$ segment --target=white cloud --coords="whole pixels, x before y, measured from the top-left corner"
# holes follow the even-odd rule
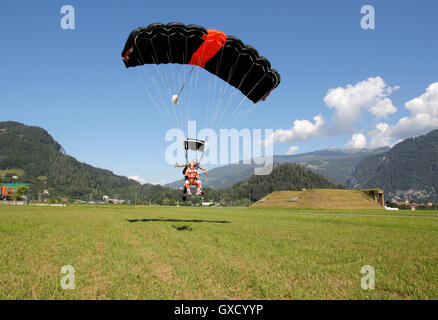
[[[391,136],[390,132],[391,132],[390,126],[386,123],[379,123],[373,131],[369,132],[369,135],[371,139],[370,143],[370,147],[372,148],[376,148],[384,146],[388,146],[391,145]]]
[[[358,133],[353,135],[351,140],[346,144],[346,146],[354,149],[361,149],[366,147],[367,143],[367,139],[364,134],[360,133]]]
[[[388,98],[378,100],[375,105],[371,107],[367,110],[377,118],[385,118],[387,115],[395,113],[397,110],[397,108],[393,106],[392,101]]]
[[[414,114],[418,114],[422,113],[433,114],[438,118],[438,81],[430,85],[426,90],[426,92],[419,97],[413,99],[409,101],[405,104],[406,108],[410,110]]]
[[[269,144],[277,142],[284,143],[294,143],[328,135],[336,136],[343,135],[347,132],[354,130],[355,123],[360,117],[363,112],[368,112],[378,119],[383,118],[398,111],[388,96],[400,88],[398,86],[392,87],[388,86],[380,76],[373,78],[371,77],[354,85],[349,84],[345,87],[330,89],[324,99],[327,106],[333,110],[333,124],[327,124],[322,115],[314,116],[313,122],[305,119],[294,121],[292,128],[288,129],[277,129],[264,143]],[[410,116],[401,118],[398,122],[392,125],[385,122],[378,123],[375,128],[367,133],[368,138],[363,134],[355,134],[346,146],[356,148],[365,147],[368,142],[369,147],[374,148],[385,146],[390,146],[409,137],[421,135],[438,128],[438,81],[430,85],[423,94],[405,103],[405,108],[410,111]]]
[[[144,184],[146,181],[146,180],[137,175],[133,175],[135,176],[128,176],[129,179],[139,182],[140,184]]]
[[[295,120],[292,129],[279,129],[275,130],[273,134],[268,138],[266,143],[272,143],[276,142],[285,143],[293,143],[306,140],[310,138],[316,137],[322,135],[325,131],[325,122],[322,116],[318,115],[313,118],[314,122],[307,120]]]
[[[288,151],[287,150],[286,155],[291,155],[295,153],[299,150],[299,147],[297,146],[294,146],[290,147]]]
[[[392,126],[386,123],[379,123],[374,130],[369,133],[371,139],[370,146],[373,147],[387,146],[393,144],[397,141],[410,137],[424,134],[434,129],[438,129],[438,82],[432,84],[427,88],[425,93],[407,102],[404,106],[411,112],[411,116],[401,118],[397,123]]]
[[[409,136],[417,135],[425,133],[430,130],[438,128],[438,81],[429,86],[424,94],[409,101],[405,105],[406,108],[411,111],[410,117],[401,118],[397,124],[393,126],[392,133],[395,138],[405,138]]]
[[[389,87],[380,76],[373,78],[371,77],[354,85],[349,84],[345,87],[339,87],[328,90],[324,100],[325,104],[331,109],[334,109],[333,119],[337,130],[344,128],[353,127],[354,122],[359,119],[364,110],[369,112],[377,118],[383,118],[391,114],[395,113],[397,109],[388,97],[392,92],[399,89],[399,87]]]
[[[295,120],[292,129],[277,129],[266,141],[267,144],[276,142],[285,143],[295,143],[317,137],[329,135],[341,135],[354,130],[354,124],[365,110],[378,118],[383,118],[394,113],[398,110],[387,97],[400,87],[391,87],[387,85],[381,77],[370,78],[366,80],[359,82],[354,85],[349,84],[345,87],[339,87],[328,90],[324,100],[327,106],[334,111],[333,116],[333,125],[327,125],[324,119],[321,115],[313,117],[314,122],[307,120]],[[356,141],[356,145],[364,145],[364,138],[360,141]]]

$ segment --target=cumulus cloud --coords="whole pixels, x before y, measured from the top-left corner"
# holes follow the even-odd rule
[[[350,84],[345,87],[339,87],[328,90],[324,100],[325,104],[333,111],[333,124],[328,125],[321,115],[315,116],[312,121],[306,120],[295,120],[291,129],[277,129],[266,141],[267,144],[276,142],[285,143],[294,143],[307,140],[312,138],[330,135],[341,135],[354,130],[354,124],[360,117],[364,111],[368,112],[378,118],[383,118],[396,112],[397,108],[393,105],[392,101],[388,96],[400,88],[388,86],[380,76],[373,78],[371,77],[354,85]],[[366,144],[366,138],[363,136],[356,136],[356,142],[350,141],[349,146]]]
[[[424,113],[431,114],[435,114],[438,118],[438,81],[430,85],[426,90],[426,92],[419,97],[417,97],[407,102],[405,105],[407,109],[411,110],[412,113],[417,114]]]
[[[364,110],[369,112],[377,118],[383,118],[391,114],[395,113],[397,109],[388,97],[394,91],[399,89],[399,87],[389,87],[380,76],[373,78],[371,77],[354,85],[349,84],[345,87],[339,87],[328,90],[324,100],[325,104],[334,111],[333,119],[337,128],[342,127],[352,127],[354,122],[361,116]]]
[[[144,184],[146,181],[146,180],[137,175],[133,175],[135,176],[128,176],[129,179],[139,182],[140,184]]]
[[[410,110],[411,113],[409,117],[403,117],[395,124],[391,126],[387,123],[379,123],[369,134],[371,138],[370,146],[373,147],[388,146],[396,142],[406,138],[427,133],[427,132],[438,128],[438,82],[429,85],[424,94],[409,101],[405,105],[406,109]]]
[[[347,147],[355,149],[361,149],[366,147],[367,143],[367,139],[365,135],[361,133],[358,133],[353,135],[351,140],[346,144]]]
[[[267,143],[273,143],[277,142],[284,143],[294,143],[305,140],[322,135],[326,128],[324,118],[320,115],[318,115],[313,118],[314,123],[308,120],[295,120],[292,128],[288,129],[281,129],[275,130],[273,134],[267,139]]]
[[[372,106],[367,110],[377,118],[383,118],[387,117],[387,115],[395,113],[397,110],[397,108],[393,106],[392,101],[388,98],[378,100],[375,105]]]
[[[292,128],[288,129],[278,129],[264,142],[268,145],[276,142],[285,143],[293,143],[330,135],[335,136],[344,135],[348,132],[353,133],[355,123],[365,111],[377,118],[381,119],[395,113],[397,109],[389,97],[394,91],[400,88],[398,86],[392,87],[386,84],[380,76],[373,78],[371,77],[355,84],[328,90],[324,100],[329,109],[333,110],[332,123],[328,124],[321,115],[315,116],[312,121],[304,119],[294,121]],[[345,146],[356,148],[362,148],[367,145],[373,148],[392,145],[409,137],[421,135],[438,128],[438,82],[430,84],[423,94],[405,103],[405,108],[410,111],[410,115],[400,119],[394,124],[383,122],[378,123],[375,128],[367,133],[368,138],[363,134],[355,134]]]
[[[405,138],[408,136],[422,134],[433,129],[438,128],[438,81],[429,86],[424,94],[409,101],[404,105],[411,113],[410,117],[401,118],[395,126],[391,129],[395,138]]]
[[[295,153],[299,150],[299,147],[297,146],[294,146],[290,147],[288,151],[287,150],[286,155],[291,155]]]
[[[384,146],[388,146],[391,145],[391,130],[389,124],[385,123],[380,123],[378,124],[377,124],[376,128],[370,132],[369,131],[370,141],[370,147],[372,148],[376,148]]]

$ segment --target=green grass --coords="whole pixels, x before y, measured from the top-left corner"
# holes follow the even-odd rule
[[[23,207],[2,205],[0,209],[0,299],[328,299],[438,299],[438,218],[373,216],[320,214],[299,214],[283,211],[224,208],[190,208],[109,206],[96,208],[91,206],[49,207]],[[376,274],[376,289],[366,291],[360,288],[361,268],[364,264],[374,266]],[[76,290],[63,290],[60,286],[62,265],[71,265],[75,268]]]
[[[16,168],[17,169],[12,169],[0,170],[0,177],[5,177],[7,173],[12,173],[20,175],[20,176],[24,174],[24,170]]]
[[[344,215],[358,215],[369,216],[375,215],[391,217],[391,216],[404,217],[434,217],[438,218],[438,210],[399,210],[395,211],[382,209],[325,209],[293,208],[289,209],[283,208],[264,208],[252,207],[248,210],[253,211],[280,213],[284,212],[295,213],[328,214],[337,215],[335,214]]]

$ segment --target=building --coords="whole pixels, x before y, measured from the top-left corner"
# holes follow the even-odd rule
[[[368,194],[374,201],[378,203],[383,207],[385,206],[384,197],[384,191],[381,189],[366,189],[362,191]]]

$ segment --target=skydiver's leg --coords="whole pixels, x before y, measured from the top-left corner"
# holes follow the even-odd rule
[[[202,193],[202,184],[201,180],[196,180],[197,191],[197,195],[201,195]]]
[[[186,197],[187,189],[185,182],[187,181],[187,177],[185,177],[183,192],[182,199],[184,201],[186,201],[187,195]]]
[[[186,194],[187,190],[187,188],[185,184],[188,179],[188,178],[186,175],[185,178],[184,185],[183,194]]]
[[[187,195],[191,195],[190,184],[190,180],[185,180],[185,187],[187,191]]]

